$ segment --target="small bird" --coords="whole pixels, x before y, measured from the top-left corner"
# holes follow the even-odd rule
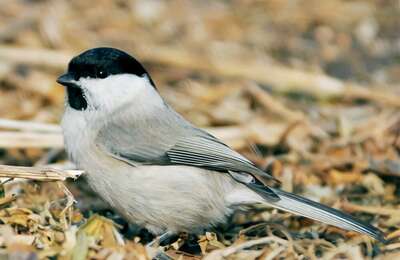
[[[70,159],[80,168],[86,172],[89,185],[112,207],[130,222],[143,226],[155,235],[170,234],[185,232],[196,234],[225,221],[235,208],[245,205],[260,203],[341,228],[366,234],[385,243],[384,235],[380,230],[371,225],[363,223],[348,214],[302,197],[265,184],[267,180],[275,181],[272,176],[258,168],[250,161],[209,133],[191,124],[169,106],[160,95],[152,79],[145,69],[135,58],[118,49],[102,47],[88,50],[73,58],[69,63],[67,72],[59,77],[57,82],[66,87],[65,111],[62,120],[62,126],[66,149]]]

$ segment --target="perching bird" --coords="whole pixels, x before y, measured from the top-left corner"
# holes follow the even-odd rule
[[[129,221],[141,225],[155,234],[186,232],[191,233],[198,233],[209,227],[225,221],[237,206],[260,203],[348,230],[360,232],[381,241],[385,241],[383,233],[372,225],[366,224],[343,212],[280,189],[266,186],[260,180],[264,178],[273,180],[273,177],[258,168],[250,161],[207,132],[194,126],[171,108],[160,96],[149,74],[137,60],[125,52],[112,48],[95,48],[84,52],[70,60],[67,73],[59,77],[57,82],[65,86],[67,91],[65,111],[62,121],[62,126],[66,149],[71,160],[80,168],[86,171],[89,184],[100,196]]]

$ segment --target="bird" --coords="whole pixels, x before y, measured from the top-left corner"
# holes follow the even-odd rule
[[[60,76],[56,81],[66,88],[65,107],[61,122],[66,150],[69,158],[79,168],[85,171],[89,185],[97,194],[130,223],[134,223],[145,228],[155,235],[160,236],[175,234],[182,232],[197,234],[225,222],[235,209],[249,205],[260,204],[272,207],[347,230],[362,233],[382,242],[386,242],[383,232],[370,224],[364,223],[349,214],[279,188],[268,183],[277,182],[274,177],[259,168],[249,160],[209,133],[195,126],[180,115],[163,99],[150,75],[141,63],[128,53],[118,49],[109,47],[97,47],[83,52],[70,60],[66,73]]]

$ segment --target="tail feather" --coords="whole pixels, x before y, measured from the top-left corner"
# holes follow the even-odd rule
[[[281,189],[270,188],[274,193],[280,197],[280,200],[276,201],[268,201],[268,203],[277,208],[318,221],[334,226],[348,230],[354,231],[368,235],[384,243],[386,243],[383,232],[377,228],[369,224],[363,223],[350,215],[343,212],[308,199],[297,195],[280,190]]]

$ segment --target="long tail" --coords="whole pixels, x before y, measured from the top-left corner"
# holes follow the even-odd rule
[[[382,231],[375,227],[369,224],[363,223],[350,215],[343,212],[308,199],[297,195],[280,190],[281,189],[270,188],[274,193],[280,197],[280,200],[276,201],[268,201],[268,203],[277,208],[318,221],[334,226],[348,230],[354,231],[368,235],[384,243],[387,242]]]

